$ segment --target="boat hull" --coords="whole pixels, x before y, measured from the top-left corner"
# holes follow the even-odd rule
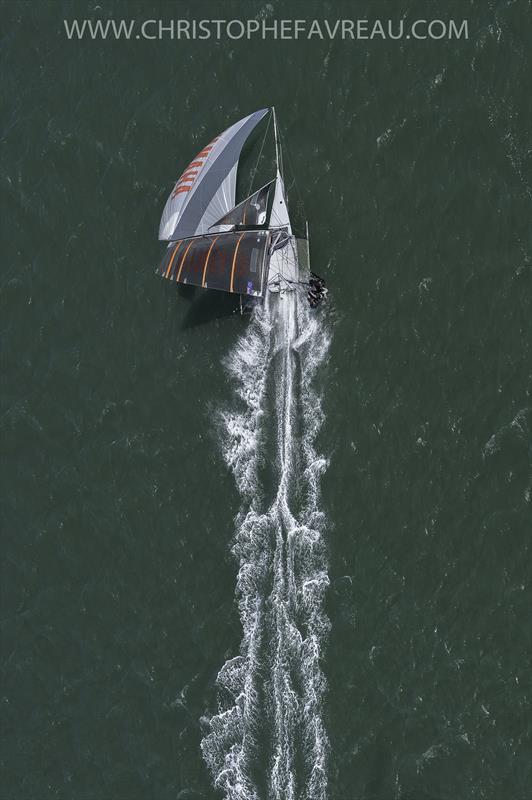
[[[285,244],[277,249],[271,254],[269,264],[267,284],[268,290],[275,293],[295,290],[305,278],[301,270],[296,237],[292,236],[288,236]]]

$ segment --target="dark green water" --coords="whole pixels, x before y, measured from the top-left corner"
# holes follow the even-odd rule
[[[205,716],[216,711],[215,677],[224,661],[238,653],[241,631],[234,598],[236,565],[229,551],[240,498],[221,456],[212,414],[233,399],[223,360],[246,326],[227,301],[178,293],[152,274],[162,250],[156,239],[159,216],[173,181],[198,148],[233,121],[257,108],[275,104],[311,228],[312,265],[329,280],[331,300],[325,316],[333,339],[321,386],[326,416],[318,447],[331,460],[322,482],[330,587],[325,605],[332,626],[321,664],[329,685],[323,713],[330,742],[328,775],[330,800],[521,800],[530,797],[532,736],[530,533],[532,114],[531,4],[525,3],[195,3],[197,18],[247,18],[266,8],[277,18],[469,19],[469,41],[274,42],[66,41],[63,17],[167,18],[191,16],[189,4],[96,3],[2,3],[2,328],[3,350],[2,415],[3,560],[1,622],[3,800],[116,800],[217,798],[200,752]]]

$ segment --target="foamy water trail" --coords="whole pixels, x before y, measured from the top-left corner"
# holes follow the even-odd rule
[[[327,792],[327,737],[321,713],[325,684],[319,661],[329,624],[323,609],[323,597],[328,584],[326,558],[322,535],[326,520],[320,508],[319,480],[327,461],[315,452],[315,440],[323,419],[319,394],[316,388],[316,372],[326,355],[330,339],[320,314],[313,313],[295,292],[282,297],[269,295],[264,306],[255,310],[248,327],[227,359],[226,367],[235,385],[238,407],[221,413],[221,439],[224,457],[234,473],[241,499],[232,551],[240,563],[236,589],[243,632],[240,654],[225,663],[218,675],[219,712],[210,719],[210,732],[202,742],[203,755],[213,774],[215,786],[223,791],[227,800],[324,800]]]

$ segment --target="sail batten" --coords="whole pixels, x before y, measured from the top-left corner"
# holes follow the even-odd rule
[[[262,109],[239,121],[215,138],[196,155],[180,176],[164,208],[159,229],[159,239],[173,241],[207,233],[217,220],[226,214],[235,206],[236,176],[240,154],[245,141],[253,130],[269,111]]]

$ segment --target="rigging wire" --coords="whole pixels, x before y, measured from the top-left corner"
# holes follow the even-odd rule
[[[257,172],[260,159],[261,158],[269,128],[272,117],[270,114],[268,121],[265,132],[263,137],[261,146],[254,169],[251,172],[250,182],[248,192],[248,197],[251,193],[251,190],[253,182]]]
[[[292,177],[293,183],[295,187],[304,217],[306,218],[306,212],[304,202],[295,177],[295,172],[290,156],[289,150],[286,145],[283,135],[278,125],[278,133],[279,137],[282,141],[281,154],[281,159],[283,156],[283,151],[286,151],[289,166],[292,173]]]

